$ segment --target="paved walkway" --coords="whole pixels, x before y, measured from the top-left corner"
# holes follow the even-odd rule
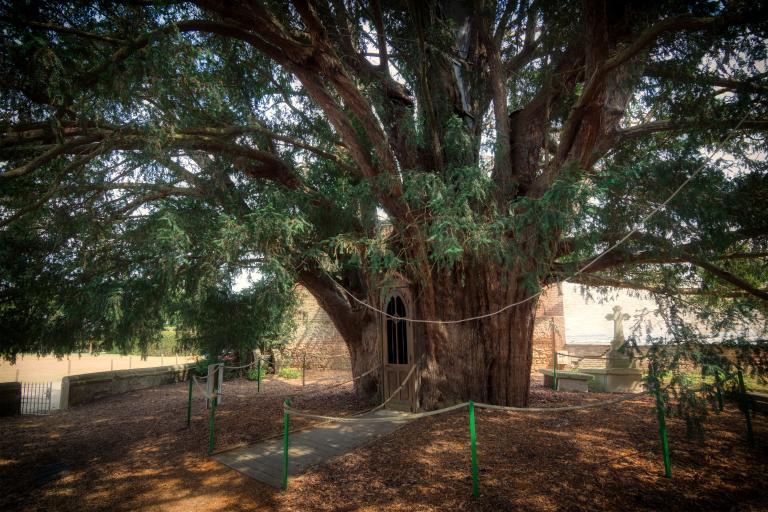
[[[289,457],[289,476],[296,476],[309,467],[358,447],[395,430],[407,422],[410,414],[388,410],[380,410],[371,414],[376,417],[392,416],[398,419],[390,422],[328,423],[320,425],[311,430],[290,434]],[[283,441],[282,437],[216,454],[214,459],[250,477],[279,489],[282,482],[282,449]]]

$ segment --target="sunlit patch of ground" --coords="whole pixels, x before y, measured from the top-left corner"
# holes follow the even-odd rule
[[[705,443],[686,439],[683,421],[669,420],[674,478],[664,479],[654,407],[650,398],[635,399],[603,409],[538,415],[478,410],[477,427],[481,496],[471,497],[470,457],[467,412],[462,410],[408,424],[387,437],[330,460],[291,480],[287,493],[269,488],[207,458],[208,414],[201,399],[194,400],[192,428],[185,428],[187,385],[180,384],[133,392],[45,417],[25,417],[0,420],[0,510],[284,510],[538,510],[768,510],[763,478],[766,473],[766,417],[754,419],[756,446],[750,449],[745,442],[743,415],[733,406],[707,423]],[[255,442],[281,433],[283,399],[291,394],[295,407],[342,415],[367,407],[355,400],[350,385],[330,388],[332,380],[314,384],[318,377],[314,375],[303,389],[299,381],[267,380],[256,394],[256,383],[244,380],[226,382],[224,403],[217,410],[217,449]],[[532,391],[532,405],[553,407],[606,399],[608,395],[559,393],[537,386]],[[292,427],[306,427],[311,423],[297,417]]]

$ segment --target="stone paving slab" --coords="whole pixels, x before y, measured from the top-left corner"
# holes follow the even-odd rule
[[[300,474],[309,467],[346,452],[393,431],[409,421],[410,414],[391,410],[380,410],[369,415],[375,417],[394,417],[392,422],[352,423],[330,423],[322,424],[312,429],[290,434],[288,477]],[[277,438],[213,455],[214,459],[254,479],[277,488],[281,487],[282,482],[283,438]]]

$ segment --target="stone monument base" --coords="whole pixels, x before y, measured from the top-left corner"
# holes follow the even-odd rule
[[[626,393],[642,391],[642,370],[633,368],[599,368],[597,369],[579,369],[581,373],[592,375],[594,379],[593,383],[595,387],[595,391],[615,393]]]
[[[593,377],[585,373],[569,371],[557,371],[557,391],[569,391],[588,392],[588,383]],[[544,387],[553,388],[553,382],[555,375],[553,369],[543,369],[538,371],[544,376]]]

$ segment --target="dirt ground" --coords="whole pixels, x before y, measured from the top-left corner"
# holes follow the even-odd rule
[[[481,497],[472,499],[467,414],[465,410],[418,420],[375,442],[328,461],[291,480],[287,493],[269,488],[207,458],[207,417],[201,400],[195,400],[192,428],[185,428],[186,385],[180,384],[134,392],[47,416],[0,419],[0,510],[162,510],[166,511],[269,510],[290,511],[459,510],[534,510],[538,511],[651,510],[768,510],[768,490],[765,485],[768,424],[765,417],[755,418],[756,447],[746,445],[743,417],[733,405],[707,422],[705,443],[687,440],[683,421],[669,420],[674,478],[664,478],[653,402],[646,396],[602,409],[536,415],[478,410],[477,430]],[[366,407],[354,399],[349,385],[330,389],[328,384],[308,384],[303,395],[296,381],[269,380],[258,395],[254,381],[227,381],[224,403],[217,409],[217,448],[232,447],[281,433],[281,400],[291,394],[295,407],[327,413],[344,414]],[[607,400],[608,395],[555,392],[536,386],[532,393],[532,405],[553,406]],[[307,426],[307,422],[297,419],[292,426]]]

